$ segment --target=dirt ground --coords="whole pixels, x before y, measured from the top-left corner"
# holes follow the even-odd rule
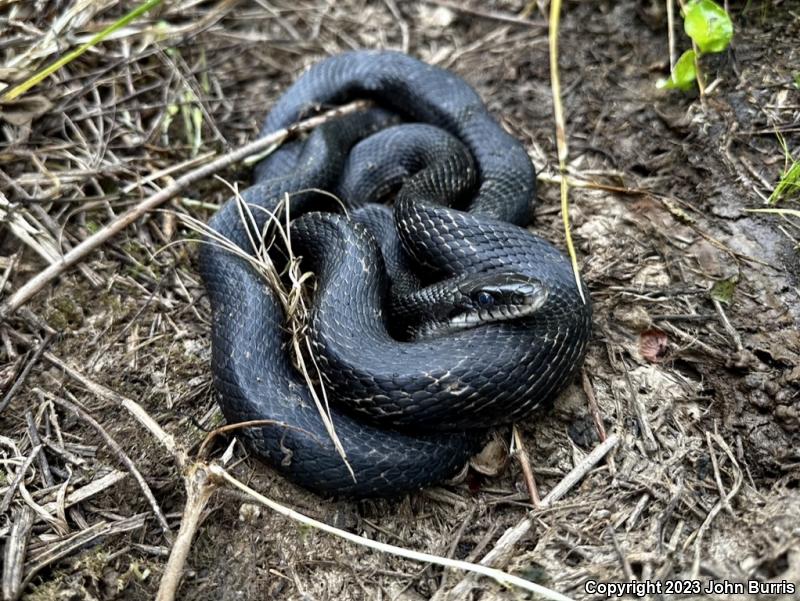
[[[612,452],[558,502],[533,511],[519,465],[513,459],[497,478],[480,476],[392,501],[328,502],[290,484],[237,448],[232,474],[272,499],[345,530],[415,550],[476,562],[530,511],[532,527],[500,567],[576,599],[602,598],[585,593],[585,582],[667,579],[800,581],[800,262],[797,217],[748,212],[763,207],[786,165],[780,139],[800,159],[800,2],[731,2],[735,36],[731,50],[702,62],[707,94],[660,91],[654,84],[669,71],[666,3],[661,0],[566,3],[563,9],[560,65],[570,153],[571,217],[579,262],[594,303],[594,332],[583,375],[546,411],[519,425],[543,496],[600,442],[587,393],[593,393],[605,432],[621,439]],[[539,3],[514,0],[453,5],[387,0],[213,1],[167,2],[62,69],[13,104],[0,103],[0,192],[5,214],[0,232],[0,293],[5,300],[47,264],[125,210],[209,158],[253,139],[270,105],[305,65],[348,48],[396,48],[457,72],[476,88],[503,125],[524,141],[541,175],[535,230],[563,248],[545,21]],[[0,544],[7,548],[12,524],[27,503],[19,487],[3,502],[26,457],[25,493],[49,515],[36,514],[23,572],[31,577],[22,597],[30,600],[151,599],[158,587],[170,546],[141,488],[98,430],[63,404],[79,403],[138,468],[174,533],[180,522],[186,492],[171,456],[111,395],[99,393],[94,383],[135,401],[191,454],[221,419],[211,390],[208,304],[196,268],[196,244],[183,216],[206,220],[230,194],[225,182],[248,183],[249,168],[239,164],[199,183],[114,238],[0,324],[0,391],[12,401],[0,416]],[[213,496],[189,555],[179,599],[394,599],[408,601],[443,597],[464,575],[381,554],[303,527],[226,488]],[[50,1],[0,3],[0,82],[15,83],[117,19],[135,3]],[[473,599],[521,599],[525,594],[482,579],[471,593]],[[102,480],[96,492],[65,510],[59,505],[71,491]],[[34,456],[29,423],[46,443]],[[47,338],[47,355],[33,356],[34,340]],[[677,24],[677,52],[690,45]],[[798,195],[776,205],[797,210]],[[703,598],[742,599],[756,596],[712,595]],[[219,457],[228,445],[223,439],[212,450]]]

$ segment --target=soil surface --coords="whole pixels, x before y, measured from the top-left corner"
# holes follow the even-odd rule
[[[706,94],[660,91],[655,83],[670,72],[667,3],[656,1],[566,2],[562,15],[559,58],[569,151],[571,222],[579,263],[594,303],[594,333],[582,376],[546,411],[518,425],[542,498],[608,434],[620,437],[617,446],[557,502],[534,509],[517,459],[510,459],[493,478],[470,471],[465,480],[391,501],[333,502],[297,488],[235,446],[228,470],[270,499],[344,530],[418,551],[477,562],[497,544],[502,534],[529,514],[533,525],[498,567],[576,599],[602,598],[586,592],[586,582],[677,579],[800,582],[800,268],[797,215],[760,213],[786,166],[787,152],[800,160],[800,2],[731,2],[735,36],[730,50],[701,60]],[[53,260],[127,209],[217,153],[253,140],[269,107],[302,69],[323,57],[350,48],[397,48],[458,73],[477,89],[499,121],[525,144],[540,174],[536,231],[563,248],[546,21],[539,2],[505,1],[460,3],[380,1],[167,2],[57,72],[14,104],[0,102],[1,293],[4,300]],[[197,237],[185,218],[207,221],[235,184],[249,185],[250,168],[237,165],[199,183],[131,226],[40,293],[0,326],[0,385],[11,404],[0,412],[0,545],[7,546],[23,507],[45,506],[46,520],[36,511],[22,572],[30,577],[22,598],[41,600],[153,599],[171,547],[147,499],[108,439],[137,467],[174,534],[178,529],[187,494],[172,455],[120,405],[120,395],[136,402],[194,458],[207,432],[222,424],[211,387],[208,304],[196,269]],[[179,599],[443,599],[464,575],[369,550],[298,524],[223,486],[211,499],[187,559]],[[122,16],[133,3],[0,3],[0,82],[16,83]],[[521,599],[526,595],[483,578],[472,585],[472,599]],[[72,491],[105,479],[94,494],[64,509]],[[676,13],[675,47],[678,54],[690,46]],[[231,439],[221,435],[212,445],[211,457],[221,457]],[[789,194],[773,207],[797,210],[799,197]],[[27,458],[24,492],[12,480]],[[36,456],[33,451],[31,423],[45,444]],[[99,428],[64,404],[82,405]],[[47,340],[47,355],[34,355],[36,340]],[[496,436],[504,448],[511,432],[501,429]],[[715,593],[710,599],[760,598]]]

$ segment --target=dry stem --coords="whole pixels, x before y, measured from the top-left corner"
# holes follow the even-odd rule
[[[251,155],[273,147],[277,147],[292,135],[310,130],[326,122],[363,109],[370,104],[365,101],[356,101],[331,110],[249,143],[183,175],[170,185],[145,199],[84,240],[63,256],[61,260],[51,265],[32,278],[0,306],[0,321],[4,320],[22,306],[45,286],[67,270],[79,263],[98,247],[104,244],[145,214],[172,198],[189,186]]]
[[[545,508],[551,505],[562,497],[596,465],[602,458],[618,444],[619,440],[617,434],[613,434],[591,452],[562,479],[540,503],[540,508]],[[484,566],[492,566],[500,564],[529,530],[532,524],[530,517],[526,515],[518,524],[507,530],[500,538],[492,550],[481,559],[480,564]],[[447,594],[447,598],[455,600],[464,599],[475,586],[475,580],[469,576],[464,579]],[[438,597],[442,591],[438,591]]]

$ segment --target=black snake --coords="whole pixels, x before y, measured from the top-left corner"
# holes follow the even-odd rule
[[[266,418],[273,422],[241,432],[252,451],[298,484],[322,494],[338,496],[392,496],[449,478],[463,466],[487,427],[524,418],[563,388],[581,363],[590,333],[591,309],[581,298],[568,260],[550,244],[526,230],[535,197],[535,172],[524,148],[495,122],[473,89],[457,76],[397,52],[360,50],[326,59],[305,72],[272,109],[260,134],[268,135],[320,109],[360,98],[371,99],[377,107],[327,122],[305,138],[285,144],[256,167],[255,183],[241,194],[253,210],[248,223],[235,199],[226,203],[208,225],[248,254],[284,195],[291,194],[291,244],[316,281],[309,326],[312,348],[331,402],[330,415],[353,472],[335,450],[305,383],[290,361],[282,305],[246,258],[212,243],[201,246],[200,269],[212,304],[212,366],[221,406],[229,423]],[[347,216],[332,211],[336,206],[325,191],[337,194],[352,209]],[[394,198],[392,209],[382,205],[360,205]]]

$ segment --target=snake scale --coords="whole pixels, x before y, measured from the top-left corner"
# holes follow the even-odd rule
[[[303,138],[286,143],[256,166],[254,183],[240,195],[253,211],[251,221],[244,220],[237,200],[227,201],[208,225],[248,255],[284,196],[290,194],[291,246],[315,281],[308,326],[311,347],[330,400],[330,415],[352,471],[335,450],[305,382],[291,362],[282,304],[247,259],[215,244],[201,245],[200,269],[212,306],[212,370],[221,408],[229,423],[270,419],[267,424],[240,431],[250,450],[291,480],[319,494],[340,497],[394,496],[445,480],[461,469],[488,427],[522,419],[554,397],[570,380],[583,359],[591,328],[591,305],[581,299],[568,259],[550,244],[527,230],[535,198],[535,172],[525,149],[491,117],[477,93],[455,74],[391,51],[356,51],[331,57],[309,68],[277,101],[267,118],[260,135],[272,134],[323,108],[365,98],[373,107],[327,122]],[[350,210],[338,213],[329,193],[338,195]]]

